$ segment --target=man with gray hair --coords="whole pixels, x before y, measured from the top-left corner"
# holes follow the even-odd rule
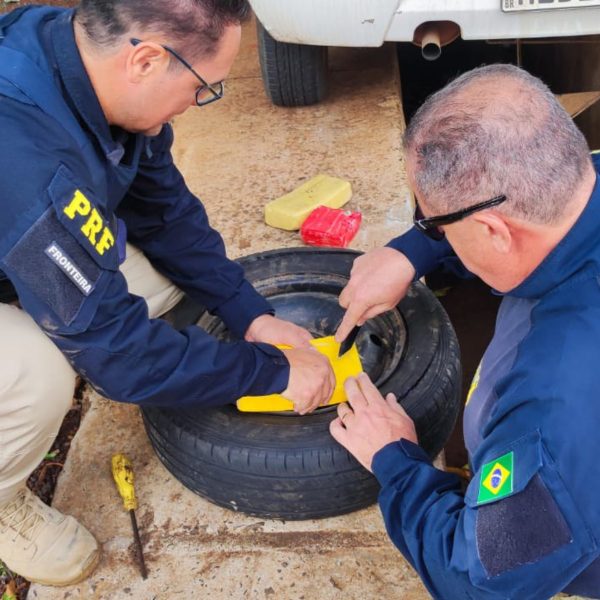
[[[222,238],[211,226],[202,204],[187,187],[172,158],[173,130],[168,122],[189,108],[206,107],[224,96],[224,81],[240,48],[241,22],[250,14],[247,0],[85,0],[74,10],[28,5],[0,18],[0,196],[3,202],[0,218],[0,446],[0,557],[10,568],[30,580],[52,585],[68,585],[83,579],[96,567],[100,553],[96,540],[79,522],[42,503],[26,486],[27,479],[49,449],[71,404],[77,373],[109,399],[143,405],[208,407],[228,404],[247,394],[283,393],[302,414],[327,401],[336,383],[329,361],[310,346],[311,333],[275,316],[272,306],[248,283],[240,266],[227,258]],[[235,339],[229,343],[216,340],[194,325],[178,330],[158,317],[174,306],[186,293],[224,321]],[[292,348],[281,351],[272,344],[284,344]]]
[[[377,476],[382,486],[379,502],[389,534],[436,599],[543,599],[562,591],[600,599],[599,423],[600,355],[600,160],[591,158],[582,134],[543,83],[515,66],[493,65],[468,72],[426,101],[407,128],[404,140],[408,181],[416,197],[415,227],[406,234],[356,260],[349,283],[340,296],[340,304],[348,310],[336,336],[342,340],[354,325],[397,305],[412,281],[444,263],[473,272],[504,296],[493,338],[483,357],[468,395],[464,418],[464,435],[473,477],[463,494],[458,476],[437,470],[418,444],[414,424],[392,395],[384,399],[365,374],[346,382],[349,403],[340,405],[331,434]]]

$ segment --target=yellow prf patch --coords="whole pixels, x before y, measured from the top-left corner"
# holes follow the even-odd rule
[[[81,191],[77,189],[74,193],[72,200],[67,204],[63,210],[64,214],[71,220],[81,219],[85,219],[80,229],[83,234],[97,253],[101,256],[109,249],[114,246],[115,240],[114,236],[109,227],[105,225],[103,217],[86,196]]]
[[[489,474],[483,482],[482,485],[493,494],[496,495],[503,487],[510,475],[510,471],[503,466],[497,461],[493,466]]]

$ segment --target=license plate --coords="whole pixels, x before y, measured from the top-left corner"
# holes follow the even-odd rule
[[[600,0],[501,0],[501,7],[504,12],[536,10],[542,10],[585,7],[596,6],[600,6]]]

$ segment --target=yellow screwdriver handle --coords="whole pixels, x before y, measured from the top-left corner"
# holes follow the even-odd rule
[[[126,510],[133,510],[137,509],[137,500],[135,495],[134,482],[134,475],[131,461],[124,454],[117,454],[112,457],[112,474],[119,492],[123,500],[124,506]]]

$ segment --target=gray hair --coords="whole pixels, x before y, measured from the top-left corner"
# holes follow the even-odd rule
[[[555,223],[561,219],[590,162],[589,148],[583,135],[549,89],[542,81],[516,66],[497,64],[478,68],[464,74],[427,99],[414,116],[405,132],[403,144],[412,166],[417,190],[429,205],[444,213],[454,211],[501,194],[506,195],[507,201],[497,208],[500,212],[540,224]]]

